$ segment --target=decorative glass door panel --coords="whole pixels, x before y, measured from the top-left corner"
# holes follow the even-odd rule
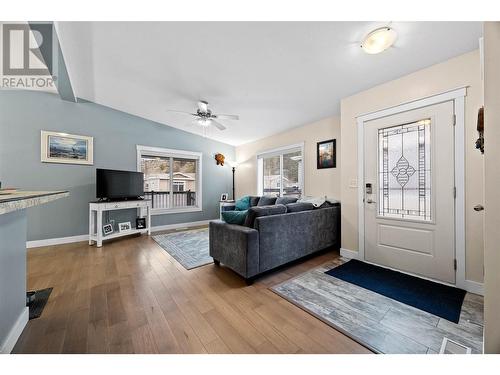
[[[411,220],[432,221],[431,155],[431,119],[425,119],[410,123],[378,129],[378,216],[382,217]]]
[[[363,182],[365,188],[363,205],[364,223],[364,259],[372,263],[437,280],[451,283],[455,282],[454,260],[455,256],[454,226],[455,220],[454,212],[455,200],[453,193],[454,182],[454,130],[453,121],[454,105],[453,101],[450,101],[405,111],[363,122]],[[435,151],[439,145],[439,153]]]

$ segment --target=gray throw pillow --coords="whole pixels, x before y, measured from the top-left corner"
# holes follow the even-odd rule
[[[296,197],[290,197],[284,196],[286,197],[278,197],[276,201],[276,204],[282,204],[286,205],[288,204],[297,202],[298,198]]]
[[[287,213],[297,212],[313,210],[314,209],[314,205],[312,203],[304,202],[298,202],[296,203],[291,203],[286,205],[287,211]]]
[[[255,220],[257,217],[268,216],[272,215],[285,214],[287,210],[286,206],[282,205],[270,205],[268,206],[258,206],[252,207],[247,211],[247,215],[244,224],[246,226],[252,228],[254,227]]]
[[[260,198],[260,196],[250,196],[250,207],[253,207],[258,205]]]
[[[261,196],[257,205],[258,206],[264,206],[273,205],[276,203],[277,197],[271,196]]]

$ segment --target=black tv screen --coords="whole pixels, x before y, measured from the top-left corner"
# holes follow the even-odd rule
[[[96,196],[100,199],[116,200],[123,199],[135,199],[144,195],[144,178],[142,172],[136,172],[105,169],[96,169]]]

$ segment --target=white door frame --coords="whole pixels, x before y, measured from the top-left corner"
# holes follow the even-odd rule
[[[365,122],[412,110],[445,102],[453,101],[454,106],[455,124],[454,148],[455,186],[456,190],[455,209],[455,255],[457,268],[455,286],[466,290],[465,267],[465,153],[465,99],[467,86],[464,86],[450,91],[416,100],[408,102],[395,106],[362,115],[356,117],[357,122],[358,142],[358,218],[359,238],[358,236],[359,259],[365,260],[365,249],[364,200],[364,130]]]

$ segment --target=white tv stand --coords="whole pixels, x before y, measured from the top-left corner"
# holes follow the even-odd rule
[[[151,201],[147,200],[130,200],[126,201],[120,201],[112,202],[108,201],[98,202],[89,202],[89,245],[92,245],[94,241],[97,247],[102,247],[102,241],[119,237],[140,233],[144,233],[151,234]],[[138,217],[141,216],[141,209],[146,209],[146,228],[142,229],[133,229],[123,232],[114,232],[108,235],[103,235],[103,212],[126,209],[130,209],[135,207],[138,211]]]

